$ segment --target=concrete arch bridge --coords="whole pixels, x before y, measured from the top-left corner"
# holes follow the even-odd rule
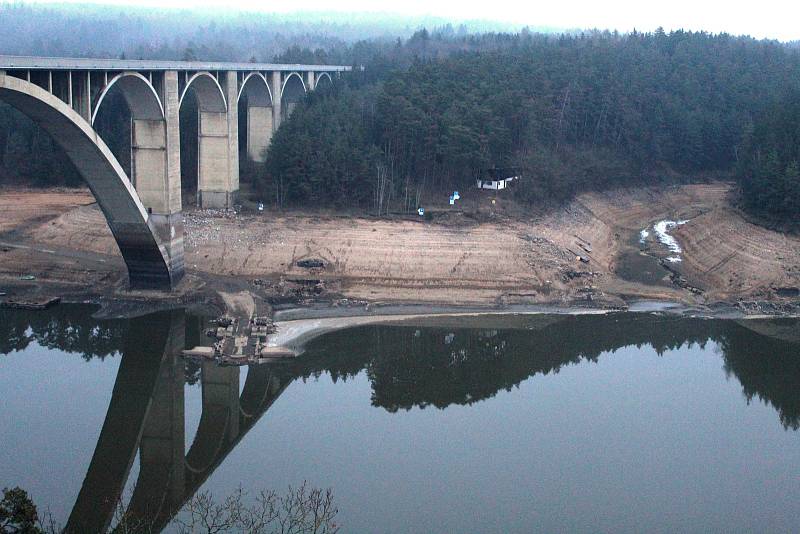
[[[26,115],[55,139],[86,181],[105,216],[127,266],[131,288],[173,289],[184,273],[180,156],[180,108],[190,90],[195,94],[198,106],[198,203],[203,207],[231,207],[239,189],[239,104],[246,105],[247,157],[260,161],[274,132],[306,93],[328,83],[351,67],[327,65],[291,65],[279,64],[51,58],[0,56],[0,99]],[[120,91],[131,112],[131,171],[129,177],[93,125],[111,89]]]

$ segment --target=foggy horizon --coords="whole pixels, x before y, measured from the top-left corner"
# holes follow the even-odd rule
[[[199,0],[193,3],[182,0],[67,0],[63,2],[29,0],[25,2],[1,1],[0,5],[16,5],[54,9],[77,8],[84,5],[119,10],[162,12],[174,10],[234,18],[255,13],[300,23],[344,25],[356,25],[380,19],[416,29],[428,25],[466,25],[469,31],[493,31],[516,32],[526,28],[536,31],[554,33],[587,31],[652,32],[661,27],[667,32],[680,30],[732,35],[790,42],[800,41],[800,28],[791,22],[793,18],[780,15],[786,8],[777,0],[767,0],[761,3],[757,13],[742,6],[732,6],[716,2],[700,5],[682,0],[665,9],[658,9],[623,0],[598,4],[581,0],[559,3],[558,7],[516,6],[511,1],[501,0],[487,7],[464,6],[454,2],[440,2],[435,5],[417,0],[395,4],[382,4],[377,9],[373,3],[360,0],[349,0],[332,7],[326,2],[307,0],[293,3],[289,6],[271,5],[267,9],[251,0],[239,1],[234,8],[216,0]],[[386,27],[386,33],[392,33],[392,29]]]

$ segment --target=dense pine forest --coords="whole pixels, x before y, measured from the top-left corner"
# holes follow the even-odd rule
[[[584,190],[718,178],[739,180],[742,207],[761,217],[787,222],[800,217],[800,49],[794,44],[685,31],[620,34],[607,32],[557,33],[490,31],[492,27],[442,26],[434,30],[409,30],[408,22],[317,24],[304,25],[276,17],[247,18],[209,14],[181,18],[168,13],[126,12],[103,7],[85,14],[68,8],[50,9],[8,5],[0,7],[6,30],[0,38],[0,53],[83,56],[332,63],[354,65],[353,72],[338,79],[332,88],[309,95],[274,136],[264,165],[249,166],[243,174],[263,197],[280,206],[321,206],[363,209],[378,213],[413,210],[432,196],[468,187],[490,167],[518,167],[524,176],[515,193],[524,202],[551,207]],[[0,102],[0,183],[76,185],[81,180],[51,140],[23,117]],[[117,116],[100,116],[99,129],[120,161],[129,160],[126,129],[114,127]],[[188,186],[195,168],[191,128],[184,128],[182,154]],[[98,22],[126,31],[104,33],[88,40]],[[57,29],[58,23],[86,25],[88,34]]]
[[[366,70],[340,82],[331,95],[313,95],[276,134],[260,184],[278,202],[342,205],[376,203],[375,190],[384,189],[388,205],[408,210],[429,192],[468,187],[483,170],[495,166],[523,167],[525,178],[518,190],[521,197],[533,202],[561,201],[580,191],[617,186],[740,176],[745,193],[744,207],[785,218],[800,214],[791,194],[800,190],[795,173],[798,157],[800,116],[786,111],[800,107],[795,91],[800,79],[800,52],[785,45],[725,35],[683,32],[620,35],[608,33],[551,36],[526,33],[455,37],[422,31],[392,49],[380,49],[366,62]],[[761,170],[773,152],[780,172]]]
[[[781,98],[767,106],[756,119],[754,125],[745,131],[743,142],[743,152],[737,168],[737,176],[741,184],[741,198],[743,206],[753,213],[776,222],[782,227],[800,228],[800,92],[795,88]]]

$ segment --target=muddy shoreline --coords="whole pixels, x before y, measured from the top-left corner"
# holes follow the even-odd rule
[[[215,316],[230,312],[230,306],[226,305],[223,293],[246,293],[252,297],[259,312],[268,314],[275,322],[336,318],[352,318],[376,316],[423,316],[469,314],[573,314],[627,312],[642,313],[661,313],[726,319],[800,317],[800,300],[719,302],[708,304],[691,304],[678,300],[620,299],[620,303],[613,303],[581,300],[570,302],[559,301],[538,303],[481,305],[400,301],[362,301],[344,298],[340,295],[323,295],[315,300],[276,298],[261,291],[253,291],[251,281],[228,279],[218,281],[207,281],[199,292],[169,294],[154,292],[96,292],[86,288],[45,283],[29,284],[4,282],[2,301],[7,298],[34,301],[56,297],[64,304],[92,304],[99,307],[94,316],[107,319],[130,318],[165,310],[183,308],[202,315]]]
[[[187,275],[172,293],[128,290],[125,267],[102,215],[88,190],[0,190],[0,210],[7,214],[0,227],[0,294],[2,299],[41,301],[56,297],[63,302],[96,303],[102,317],[129,317],[169,308],[190,308],[213,316],[226,312],[225,294],[249,294],[260,312],[280,320],[438,313],[575,313],[583,311],[663,311],[721,317],[798,316],[800,305],[800,238],[753,225],[732,206],[729,183],[713,183],[660,188],[645,188],[582,195],[569,205],[544,215],[529,215],[508,196],[489,207],[478,207],[481,218],[459,210],[444,213],[441,219],[429,223],[411,218],[381,219],[298,212],[260,214],[187,209],[185,215]],[[638,243],[639,232],[662,220],[687,220],[671,231],[681,247],[681,262],[673,262],[656,241]]]
[[[59,297],[60,302],[98,305],[93,317],[110,319],[131,318],[163,310],[182,308],[196,314],[212,318],[211,325],[221,318],[232,318],[235,329],[219,336],[213,348],[187,347],[184,356],[195,359],[212,359],[223,365],[243,365],[292,359],[303,355],[307,344],[319,336],[338,330],[373,325],[503,328],[526,317],[537,315],[575,315],[629,313],[669,315],[713,319],[752,320],[800,317],[800,303],[751,302],[745,307],[741,301],[734,304],[693,305],[678,301],[634,299],[619,305],[590,301],[495,305],[491,306],[400,302],[364,302],[343,298],[339,295],[320,295],[317,299],[292,300],[251,290],[252,281],[228,278],[205,284],[200,292],[175,294],[148,294],[144,292],[113,293],[99,294],[46,284],[28,285],[11,292],[18,298],[50,298],[61,289],[71,291]],[[254,327],[258,318],[265,318],[269,326],[257,335]]]

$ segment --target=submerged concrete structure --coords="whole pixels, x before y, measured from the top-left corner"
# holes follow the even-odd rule
[[[247,158],[262,162],[273,133],[307,92],[351,69],[347,66],[95,59],[83,59],[0,56],[0,99],[31,118],[60,145],[89,186],[105,216],[126,263],[132,288],[170,289],[178,283],[184,273],[179,111],[188,93],[193,91],[198,103],[198,203],[201,207],[232,208],[239,190],[239,105],[246,106]],[[130,177],[94,128],[97,115],[111,90],[118,90],[127,102],[131,116],[131,173]]]
[[[246,435],[266,413],[294,379],[285,365],[263,364],[250,366],[240,389],[240,368],[235,366],[219,366],[213,361],[200,362],[200,385],[202,392],[202,413],[191,444],[186,448],[186,417],[184,392],[186,363],[180,354],[184,347],[186,319],[182,309],[159,313],[159,317],[147,316],[132,319],[127,333],[122,357],[104,422],[82,485],[63,532],[78,534],[113,531],[142,532],[160,532],[168,526],[172,518],[201,487]],[[123,515],[118,513],[125,497],[124,492],[138,452],[140,467]]]

